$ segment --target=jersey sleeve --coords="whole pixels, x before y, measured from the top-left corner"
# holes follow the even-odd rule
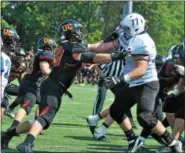
[[[85,52],[89,52],[87,44],[79,43],[78,43],[74,45],[72,51],[74,53],[80,53]]]
[[[133,55],[149,56],[149,55],[154,53],[155,51],[156,53],[156,50],[154,42],[152,40],[145,38],[147,39],[138,39],[138,40],[136,39],[133,44],[132,46],[131,44],[130,50],[131,50]]]

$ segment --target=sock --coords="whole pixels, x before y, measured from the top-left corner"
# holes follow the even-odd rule
[[[33,142],[35,139],[35,137],[33,135],[29,134],[28,134],[24,142],[24,143],[29,144],[29,143],[33,144]]]
[[[146,137],[147,139],[150,134],[151,134],[151,130],[146,128],[147,129],[143,129],[140,135],[142,137],[146,139]]]
[[[151,135],[156,141],[163,145],[167,145],[165,141],[163,140],[161,136],[159,136],[156,134],[152,132]]]
[[[14,120],[11,126],[12,127],[16,127],[21,123],[19,121],[15,120]]]
[[[14,108],[17,107],[18,105],[20,105],[14,102],[9,106],[8,110],[14,111],[12,110],[16,109]]]
[[[162,122],[162,124],[165,126],[163,127],[168,127],[169,125],[167,118],[165,118]]]
[[[107,128],[110,128],[108,127],[110,126],[105,123],[101,124]]]
[[[10,137],[17,136],[18,136],[18,134],[16,130],[16,128],[14,128],[12,129],[8,131],[7,130],[7,135],[12,136]]]
[[[161,138],[163,138],[165,142],[168,146],[172,146],[174,142],[174,139],[170,133],[166,130],[162,136],[161,134]]]
[[[97,114],[93,116],[94,120],[97,121],[101,120],[103,118],[98,114]]]
[[[129,129],[131,130],[125,132],[125,135],[128,141],[135,139],[136,137],[133,131],[133,129]]]

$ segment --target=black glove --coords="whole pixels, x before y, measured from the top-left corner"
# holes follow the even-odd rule
[[[118,33],[115,31],[113,32],[107,37],[103,40],[104,43],[112,41],[118,38]]]
[[[13,96],[17,96],[19,92],[19,86],[18,86],[14,84],[8,84],[5,89],[5,93],[6,93]]]
[[[126,83],[124,77],[105,77],[104,79],[106,87],[108,88],[112,88],[119,84],[121,84],[125,85]]]
[[[121,52],[117,53],[111,53],[111,55],[112,61],[123,60],[125,60],[126,55],[125,52]]]

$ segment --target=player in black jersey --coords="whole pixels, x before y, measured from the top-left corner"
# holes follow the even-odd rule
[[[27,113],[27,116],[31,111],[32,108],[36,102],[39,103],[40,96],[39,89],[39,85],[41,82],[41,80],[45,79],[49,74],[54,63],[54,56],[52,52],[53,52],[56,46],[56,43],[53,39],[45,37],[43,38],[41,38],[38,42],[38,49],[42,49],[42,51],[37,52],[37,53],[33,62],[33,69],[31,73],[32,74],[27,74],[20,83],[18,99],[20,100],[21,107],[17,112],[13,122],[11,126],[7,131],[11,131],[11,130],[16,128],[22,121]]]
[[[39,117],[31,123],[24,123],[15,129],[8,132],[4,135],[2,143],[7,145],[12,138],[12,137],[24,132],[29,132],[25,140],[22,144],[18,145],[17,148],[20,152],[24,152],[28,153],[32,152],[33,142],[35,139],[43,129],[47,129],[52,122],[56,114],[60,107],[61,103],[61,98],[64,93],[71,97],[73,96],[66,90],[70,87],[77,72],[81,67],[82,63],[106,63],[111,62],[115,60],[120,60],[124,58],[124,54],[120,53],[102,54],[96,54],[92,52],[88,51],[87,46],[82,43],[82,36],[81,29],[82,25],[74,20],[66,20],[59,25],[58,30],[62,42],[55,52],[55,66],[49,76],[41,85],[40,91],[41,95],[41,101],[39,105]]]

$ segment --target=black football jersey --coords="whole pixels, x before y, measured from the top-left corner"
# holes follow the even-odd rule
[[[61,47],[58,48],[55,54],[55,65],[50,74],[50,78],[57,84],[61,84],[62,83],[66,89],[71,85],[75,77],[77,72],[81,67],[82,62],[77,61],[73,58],[72,54],[73,44],[71,43],[64,43],[66,44],[61,44]]]

